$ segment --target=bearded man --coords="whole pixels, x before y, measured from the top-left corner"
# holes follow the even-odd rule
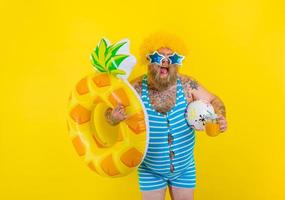
[[[223,132],[227,129],[227,124],[225,116],[225,107],[222,101],[215,95],[208,91],[195,80],[194,78],[178,73],[178,67],[182,65],[185,55],[182,55],[184,49],[183,44],[176,36],[164,34],[153,35],[146,39],[141,49],[143,59],[148,62],[148,73],[138,78],[131,82],[133,86],[140,96],[147,111],[150,131],[149,136],[148,150],[144,159],[138,170],[140,188],[143,200],[161,200],[165,199],[165,195],[166,187],[169,186],[170,195],[173,200],[194,200],[194,189],[196,185],[196,173],[194,155],[193,155],[195,140],[195,131],[187,122],[185,115],[186,108],[189,103],[195,100],[204,100],[210,102],[213,106],[218,116],[218,122],[220,125],[220,131]],[[127,117],[123,106],[119,105],[113,109],[106,110],[106,117],[110,124],[115,125]]]

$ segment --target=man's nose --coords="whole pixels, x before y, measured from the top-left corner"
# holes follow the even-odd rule
[[[169,64],[169,59],[168,58],[164,58],[162,61],[162,66],[165,66]]]

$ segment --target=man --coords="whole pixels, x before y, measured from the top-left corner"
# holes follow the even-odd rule
[[[148,151],[143,161],[138,170],[140,187],[142,194],[143,200],[164,200],[166,188],[168,185],[172,200],[193,200],[196,177],[195,163],[193,153],[195,138],[194,130],[188,125],[185,116],[185,112],[187,104],[195,100],[201,99],[210,102],[213,106],[218,116],[218,122],[220,125],[220,131],[223,132],[227,129],[227,124],[225,116],[225,108],[223,102],[216,96],[209,92],[191,77],[179,74],[178,71],[178,66],[182,64],[184,57],[178,53],[173,45],[160,44],[160,47],[148,52],[145,58],[148,62],[148,73],[132,81],[132,84],[142,99],[147,111],[149,122],[150,133],[149,138]],[[106,114],[107,120],[114,125],[127,118],[123,105],[119,105],[115,108],[106,110]],[[161,36],[154,42],[159,43],[163,36]],[[173,37],[171,41],[176,41]],[[146,44],[151,44],[148,40]],[[176,43],[180,43],[177,39]]]

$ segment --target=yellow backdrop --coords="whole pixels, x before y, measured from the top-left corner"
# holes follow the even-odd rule
[[[101,178],[88,169],[77,155],[68,136],[65,118],[65,111],[69,94],[78,80],[92,71],[89,55],[101,37],[106,36],[113,42],[125,37],[131,39],[131,52],[137,56],[140,43],[145,36],[159,29],[170,30],[183,38],[190,50],[189,65],[183,67],[180,71],[196,78],[204,86],[222,98],[226,105],[228,117],[228,132],[215,138],[208,137],[202,132],[197,133],[195,156],[197,164],[197,186],[195,194],[197,200],[256,200],[278,200],[285,199],[284,186],[285,168],[284,149],[285,129],[284,125],[285,113],[285,29],[284,2],[275,0],[263,0],[169,1],[113,1],[98,1],[94,0],[70,1],[47,0],[43,1],[15,1],[1,0],[1,52],[0,145],[0,199],[80,199],[113,200],[117,199],[132,200],[140,199],[136,172],[124,178],[112,179]],[[131,79],[145,72],[145,68],[137,66],[131,75]]]

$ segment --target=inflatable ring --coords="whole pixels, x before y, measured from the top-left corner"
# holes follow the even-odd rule
[[[148,128],[145,117],[146,115],[144,106],[136,92],[128,82],[108,72],[97,72],[84,78],[78,82],[69,99],[67,119],[69,133],[73,144],[78,154],[85,162],[89,168],[101,176],[114,177],[119,177],[127,175],[139,166],[143,159],[147,148],[148,132]],[[105,112],[108,107],[114,108],[119,104],[124,105],[128,118],[115,126],[110,125],[105,118]]]

